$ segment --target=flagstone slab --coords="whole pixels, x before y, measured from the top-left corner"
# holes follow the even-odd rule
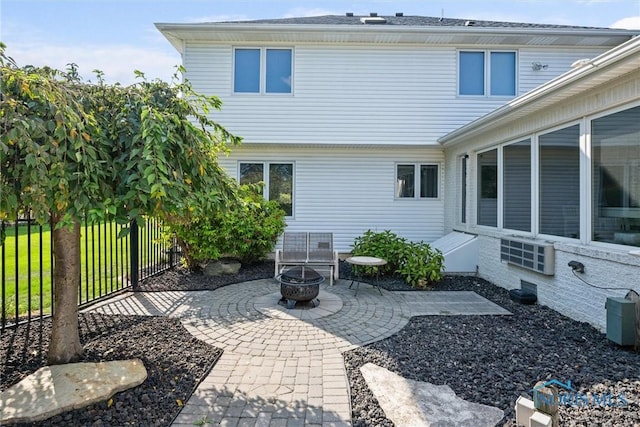
[[[466,401],[456,396],[455,392],[447,385],[436,385],[426,382],[406,379],[386,369],[371,363],[366,363],[360,369],[368,386],[378,401],[386,416],[398,427],[422,426],[427,427],[463,426],[474,427],[493,427],[503,418],[504,412],[498,408]]]
[[[78,409],[107,399],[117,393],[139,385],[147,378],[147,372],[141,360],[137,359],[130,360],[90,363],[75,363],[48,366],[41,368],[0,394],[0,425],[7,423],[30,422],[43,420],[69,410]]]

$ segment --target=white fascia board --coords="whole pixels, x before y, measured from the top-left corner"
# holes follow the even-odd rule
[[[503,106],[438,139],[439,143],[444,146],[452,146],[495,127],[510,121],[516,118],[516,114],[526,109],[527,115],[548,107],[548,103],[539,102],[585,80],[583,91],[589,90],[590,85],[586,80],[592,76],[610,71],[607,78],[609,80],[625,74],[632,69],[640,69],[640,35],[588,61],[583,65],[571,70],[528,92],[510,101]],[[617,70],[610,67],[630,59],[627,66]]]

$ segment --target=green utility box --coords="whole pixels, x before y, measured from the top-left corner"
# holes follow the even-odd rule
[[[635,302],[624,298],[607,298],[605,306],[607,313],[606,333],[608,339],[620,345],[635,345],[635,340],[636,329],[635,322]]]

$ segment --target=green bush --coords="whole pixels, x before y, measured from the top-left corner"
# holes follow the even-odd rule
[[[406,243],[405,239],[400,237],[388,230],[381,232],[374,232],[368,229],[363,235],[355,238],[352,250],[351,252],[353,256],[371,256],[381,258],[387,261],[387,264],[379,268],[380,275],[388,274],[392,274],[400,267],[399,263]],[[363,269],[364,274],[372,274],[377,273],[376,267]]]
[[[224,209],[195,219],[189,223],[172,225],[171,229],[175,234],[183,250],[183,254],[187,267],[191,269],[198,269],[202,263],[224,257],[230,257],[237,258],[242,264],[250,264],[266,258],[267,254],[274,250],[278,238],[282,233],[286,225],[285,220],[285,213],[276,201],[266,201],[253,187],[243,186],[239,188],[239,197]]]
[[[388,263],[379,269],[381,275],[399,273],[407,283],[414,287],[423,288],[441,280],[444,258],[440,251],[423,242],[415,243],[400,237],[388,230],[381,232],[374,232],[368,229],[363,235],[355,238],[352,252],[352,256],[371,256],[385,259]],[[368,267],[361,270],[364,275],[374,275],[378,273],[377,267]]]
[[[400,267],[396,270],[405,280],[410,285],[417,288],[424,288],[441,280],[444,257],[440,251],[423,242],[416,243],[410,242],[405,246]]]

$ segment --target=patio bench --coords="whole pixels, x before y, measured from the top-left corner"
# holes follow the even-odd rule
[[[338,252],[333,250],[333,233],[329,232],[284,232],[283,239],[282,249],[277,249],[275,255],[275,277],[283,272],[286,267],[300,266],[321,267],[325,267],[329,269],[330,273],[330,286],[339,278],[339,261]]]

